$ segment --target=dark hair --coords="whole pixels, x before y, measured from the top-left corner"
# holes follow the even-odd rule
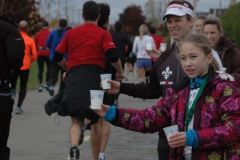
[[[122,26],[123,26],[121,22],[117,21],[114,26],[116,31],[121,31],[122,30]]]
[[[106,3],[98,3],[98,4],[100,11],[100,19],[98,21],[98,26],[104,26],[109,18],[110,12],[110,6]]]
[[[69,25],[66,29],[67,32],[69,30],[73,28],[70,26]]]
[[[149,32],[152,34],[156,34],[156,28],[152,26],[151,26],[149,27],[148,28]]]
[[[210,16],[206,18],[203,24],[203,26],[202,30],[204,30],[205,25],[209,25],[208,24],[212,25],[216,25],[218,29],[220,32],[224,32],[221,22],[217,17],[214,16]]]
[[[67,20],[65,19],[60,19],[59,22],[59,27],[64,28],[68,27],[67,26]]]
[[[83,15],[85,19],[85,20],[90,21],[94,21],[98,18],[100,10],[98,4],[96,2],[92,1],[88,1],[84,3],[83,7],[82,11],[83,9]]]
[[[47,27],[49,25],[47,21],[43,20],[45,21],[42,21],[42,26]]]

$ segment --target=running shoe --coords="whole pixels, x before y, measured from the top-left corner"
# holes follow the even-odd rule
[[[81,129],[81,133],[79,141],[79,145],[81,145],[83,143],[84,137],[84,133],[87,127],[87,121],[85,118]]]
[[[71,146],[70,153],[70,160],[80,160],[80,149],[79,151],[78,147],[74,146],[72,148]]]
[[[42,88],[43,89],[41,84],[40,86],[39,84],[38,91],[41,92],[42,92]]]
[[[24,112],[21,108],[17,107],[16,109],[16,113],[14,114],[23,114]]]

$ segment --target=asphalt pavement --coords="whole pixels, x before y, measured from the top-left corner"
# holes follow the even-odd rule
[[[10,134],[8,142],[8,145],[11,149],[11,160],[66,160],[68,156],[70,147],[69,136],[70,117],[61,117],[54,114],[49,117],[44,110],[44,105],[51,97],[47,91],[39,92],[36,90],[28,91],[22,107],[24,114],[16,116],[15,111],[18,95],[17,93],[11,124]],[[157,133],[151,134],[144,134],[126,130],[115,126],[111,126],[111,132],[107,148],[105,153],[106,157],[106,160],[157,160],[157,147],[158,135]],[[127,96],[121,94],[119,98],[119,107],[141,109],[149,107],[155,104],[159,100],[144,100]],[[80,148],[81,154],[81,160],[91,160],[92,158],[91,154],[90,131],[86,129],[84,141]],[[128,82],[135,83],[139,82],[135,72],[135,75],[130,75],[128,78]],[[55,91],[56,92],[58,88],[56,86]]]

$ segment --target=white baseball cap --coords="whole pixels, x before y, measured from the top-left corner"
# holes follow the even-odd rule
[[[194,17],[193,10],[193,9],[189,7],[189,4],[185,3],[172,3],[174,4],[170,4],[167,9],[166,13],[163,17],[163,21],[167,16],[168,15],[170,15],[183,16],[187,14],[193,17]]]

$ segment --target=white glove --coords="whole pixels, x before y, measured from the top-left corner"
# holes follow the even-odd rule
[[[226,73],[221,71],[217,71],[215,72],[219,73],[219,77],[223,80],[235,81],[234,77],[229,74]]]

